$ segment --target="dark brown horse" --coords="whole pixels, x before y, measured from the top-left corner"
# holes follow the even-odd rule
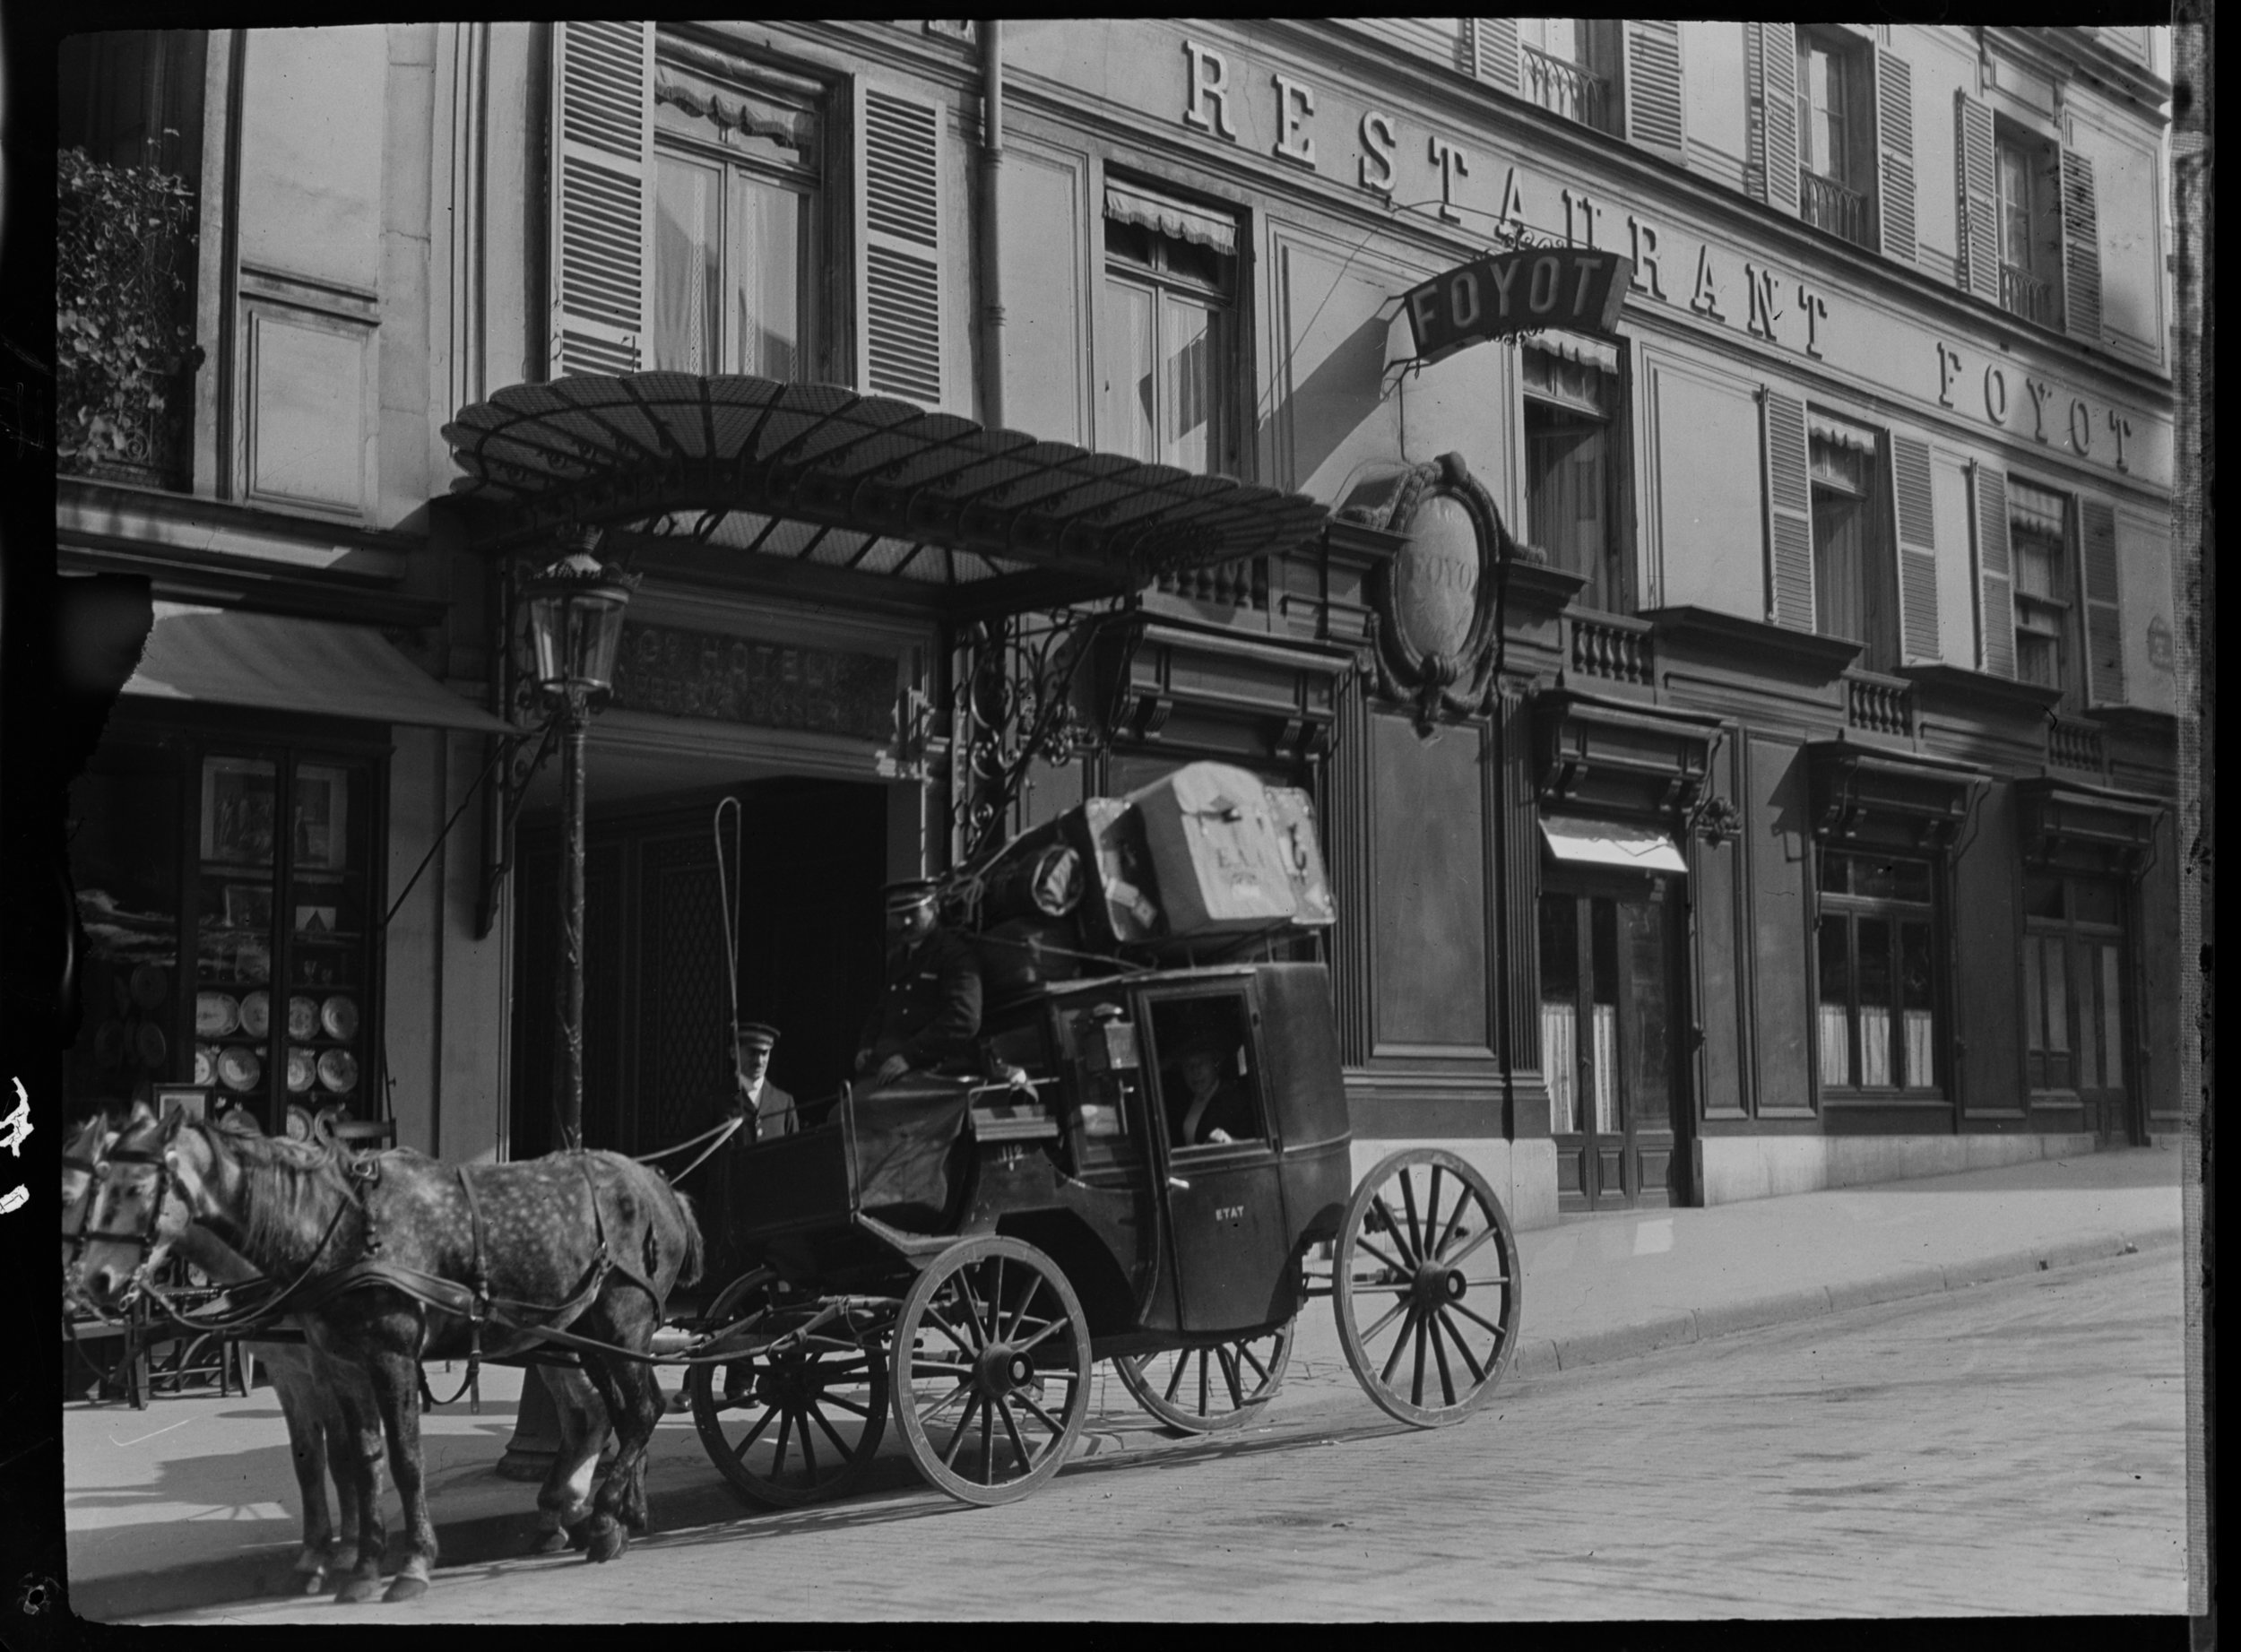
[[[195,1224],[213,1231],[271,1279],[290,1283],[290,1303],[318,1353],[364,1370],[376,1417],[362,1415],[367,1398],[341,1396],[354,1431],[381,1428],[405,1514],[410,1556],[385,1597],[405,1600],[425,1593],[437,1551],[420,1465],[419,1361],[467,1355],[474,1298],[488,1305],[479,1340],[484,1356],[513,1354],[540,1341],[536,1328],[559,1328],[623,1352],[579,1351],[619,1440],[619,1454],[599,1485],[587,1527],[591,1559],[613,1559],[645,1525],[644,1459],[662,1402],[646,1354],[671,1286],[697,1277],[702,1241],[688,1199],[653,1172],[614,1153],[570,1152],[523,1163],[451,1168],[404,1148],[348,1163],[324,1146],[242,1135],[175,1116],[161,1128],[151,1160],[105,1179],[95,1224],[108,1237],[90,1237],[78,1275],[94,1301],[113,1303]],[[359,1564],[337,1599],[363,1600],[376,1592],[384,1540],[374,1476],[347,1451],[335,1463],[352,1475],[359,1511]],[[567,1501],[563,1457],[539,1499]]]

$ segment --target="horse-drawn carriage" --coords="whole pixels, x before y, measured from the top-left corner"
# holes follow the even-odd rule
[[[1501,1202],[1481,1175],[1456,1155],[1428,1148],[1391,1155],[1356,1187],[1326,971],[1315,963],[1250,962],[1050,983],[993,1016],[989,1048],[1017,1076],[1010,1083],[920,1078],[833,1103],[822,1123],[739,1151],[727,1211],[702,1213],[763,1264],[722,1290],[703,1321],[688,1387],[702,1438],[724,1477],[751,1500],[783,1506],[842,1494],[871,1460],[890,1419],[924,1477],[959,1500],[987,1504],[1023,1496],[1059,1470],[1085,1425],[1093,1361],[1111,1358],[1129,1391],[1170,1427],[1199,1433],[1236,1426],[1260,1412],[1283,1378],[1302,1305],[1328,1296],[1346,1360],[1373,1401],[1395,1417],[1428,1427],[1460,1420],[1491,1394],[1513,1353],[1520,1298],[1516,1244]],[[1190,1140],[1182,1056],[1214,1048],[1239,1129],[1219,1142]]]

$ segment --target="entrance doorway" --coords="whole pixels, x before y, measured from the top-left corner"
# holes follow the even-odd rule
[[[2034,1110],[2062,1111],[2074,1104],[2081,1111],[2078,1128],[2108,1145],[2128,1145],[2133,1137],[2133,1111],[2126,1073],[2125,938],[2123,886],[2114,879],[2034,874],[2025,877],[2026,921],[2024,976],[2028,1077]]]
[[[1561,1211],[1579,1213],[1686,1203],[1686,1165],[1675,1150],[1684,1093],[1674,1022],[1686,1002],[1680,970],[1683,925],[1678,883],[1670,878],[1558,883],[1541,895],[1539,910],[1542,1051],[1550,1086]]]
[[[713,1125],[731,1103],[724,935],[731,920],[722,900],[712,820],[722,791],[655,798],[594,816],[587,825],[584,1133],[586,1145],[639,1155],[681,1141]],[[769,1079],[803,1102],[833,1094],[848,1074],[863,1018],[878,999],[882,970],[880,889],[886,872],[887,800],[881,786],[786,776],[729,788],[741,801],[739,1015],[779,1028]],[[558,823],[524,823],[520,836],[510,1153],[516,1159],[536,1156],[558,1146],[555,1105]]]

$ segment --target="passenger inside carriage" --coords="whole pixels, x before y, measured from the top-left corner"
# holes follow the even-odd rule
[[[1243,1005],[1233,1001],[1155,1006],[1152,1012],[1155,1038],[1162,1055],[1161,1086],[1172,1145],[1180,1147],[1222,1145],[1259,1138],[1265,1135],[1256,1077],[1251,1068]]]

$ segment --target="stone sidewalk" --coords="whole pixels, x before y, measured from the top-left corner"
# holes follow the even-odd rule
[[[1511,1381],[1806,1317],[2181,1242],[2180,1159],[2176,1149],[2136,1149],[1718,1207],[1570,1220],[1519,1235],[1524,1267],[1521,1340]],[[241,1597],[280,1583],[295,1552],[297,1501],[279,1406],[271,1388],[244,1397],[162,1398],[143,1412],[117,1405],[65,1406],[65,1509],[72,1607],[82,1615],[108,1620]],[[429,1483],[446,1563],[519,1554],[533,1517],[533,1489],[489,1472],[511,1431],[523,1372],[497,1367],[484,1371],[480,1415],[464,1401],[437,1408],[422,1424]],[[665,1417],[649,1456],[648,1493],[655,1532],[748,1518],[708,1463],[688,1415]],[[1301,1319],[1290,1374],[1266,1417],[1382,1423],[1345,1365],[1332,1319],[1319,1302]],[[1081,1455],[1110,1459],[1177,1449],[1100,1363]],[[461,1373],[431,1367],[428,1381],[439,1396],[457,1388]],[[892,1478],[907,1483],[913,1471],[898,1457]],[[679,1370],[662,1369],[665,1388],[678,1387]]]

